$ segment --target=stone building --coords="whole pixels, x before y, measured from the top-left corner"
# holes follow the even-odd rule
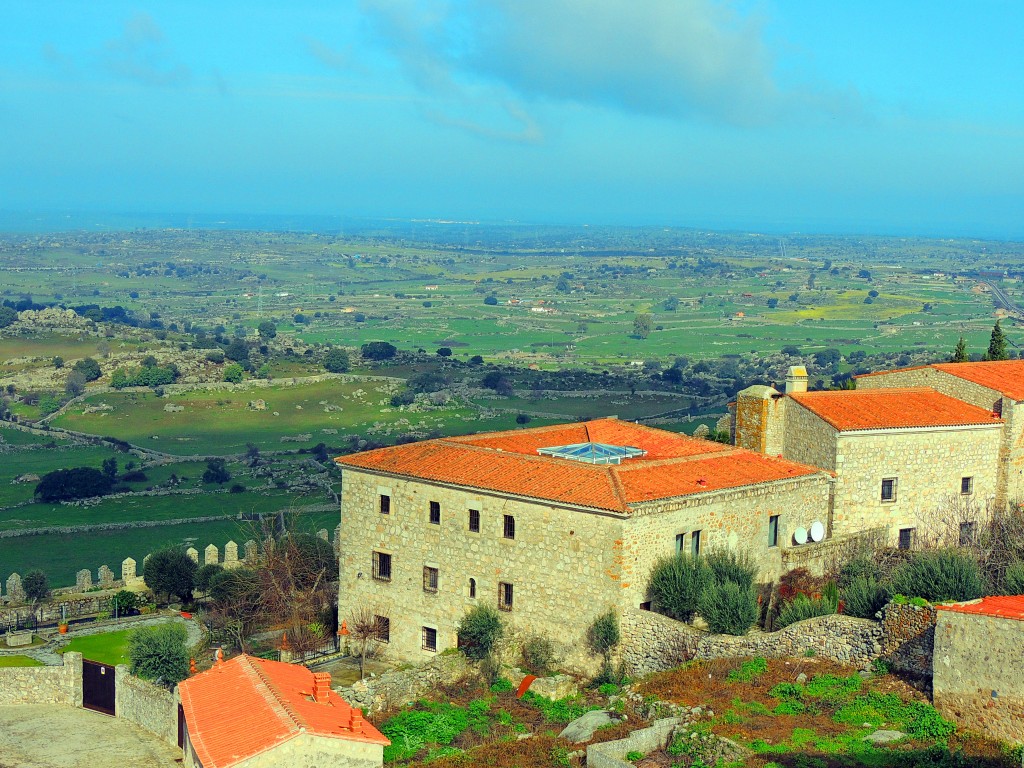
[[[638,607],[645,602],[649,572],[657,559],[677,551],[692,553],[726,547],[745,550],[754,558],[766,579],[778,576],[793,527],[828,517],[832,476],[807,465],[613,419],[435,440],[364,452],[336,459],[343,473],[339,607],[342,620],[365,607],[380,615],[380,636],[394,657],[417,661],[456,645],[456,627],[469,608],[480,603],[499,607],[519,635],[537,634],[578,648],[592,619],[611,608]]]
[[[740,446],[823,468],[836,474],[831,531],[835,536],[884,529],[888,542],[912,547],[921,527],[931,529],[930,535],[972,536],[978,515],[1000,495],[999,460],[1006,422],[991,410],[925,386],[808,392],[806,370],[795,366],[788,373],[785,394],[766,386],[752,386],[740,392],[732,409],[734,442]],[[950,534],[935,530],[939,520],[959,529]]]
[[[184,724],[182,737],[185,767],[192,768],[315,768],[328,765],[340,768],[381,768],[383,761],[383,750],[390,742],[330,687],[330,674],[314,673],[302,666],[241,655],[181,682],[178,687]]]
[[[1024,500],[1024,360],[945,363],[861,375],[856,378],[858,390],[928,386],[940,392],[998,415],[1002,420],[1002,431],[997,468],[997,503],[1001,504],[1009,501]]]
[[[933,702],[940,713],[966,727],[1012,742],[1024,742],[1024,596],[994,596],[967,603],[938,606],[933,662]]]

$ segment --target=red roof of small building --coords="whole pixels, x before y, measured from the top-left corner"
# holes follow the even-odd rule
[[[985,597],[977,601],[937,606],[939,610],[1021,620],[1024,621],[1024,594],[1014,596],[995,596]]]
[[[789,397],[840,431],[898,428],[960,426],[983,424],[998,424],[1003,420],[986,409],[966,403],[930,388],[917,388],[887,388],[879,389],[790,393]]]
[[[821,469],[725,445],[613,419],[602,419],[589,422],[433,440],[368,451],[335,459],[344,468],[368,470],[604,510],[626,513],[637,503],[821,474]],[[620,464],[596,464],[537,454],[539,448],[592,442],[639,448],[647,452],[644,456],[626,459]]]
[[[313,699],[314,674],[303,666],[240,655],[179,683],[179,690],[191,744],[204,768],[226,768],[274,748],[302,733],[387,746],[390,742],[335,692],[326,687],[319,702]]]
[[[1018,401],[1024,400],[1024,360],[1009,360],[955,363],[941,363],[858,375],[856,379],[926,368],[932,368],[993,390]]]

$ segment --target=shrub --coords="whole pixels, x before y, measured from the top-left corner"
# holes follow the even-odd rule
[[[458,641],[466,656],[471,659],[480,660],[490,655],[494,647],[503,634],[504,628],[496,608],[488,605],[478,605],[467,611],[457,629]]]
[[[779,579],[778,592],[779,598],[784,602],[788,602],[800,594],[808,595],[818,592],[820,587],[820,579],[812,576],[807,568],[800,567],[790,570]]]
[[[194,576],[198,565],[180,548],[172,547],[154,553],[145,561],[143,576],[146,585],[156,594],[162,594],[168,598],[173,595],[184,601],[189,599],[194,585]]]
[[[53,502],[107,495],[111,492],[113,485],[112,480],[100,471],[90,466],[70,469],[58,469],[43,476],[35,489],[35,494],[43,502]]]
[[[22,581],[22,587],[27,598],[36,603],[45,599],[50,596],[50,589],[46,574],[40,570],[36,569],[27,573]]]
[[[916,552],[893,572],[890,586],[893,591],[904,595],[920,597],[932,602],[947,600],[971,600],[982,596],[985,591],[985,585],[978,563],[969,553],[954,549]]]
[[[752,682],[753,680],[766,672],[768,668],[767,660],[762,657],[756,657],[743,662],[738,668],[733,670],[728,673],[727,678],[728,682]]]
[[[612,609],[596,618],[588,628],[587,633],[587,640],[589,648],[595,653],[607,657],[619,642],[621,638],[617,616]]]
[[[848,561],[840,570],[837,579],[838,584],[842,588],[848,587],[857,577],[866,578],[876,578],[878,571],[878,566],[868,555],[861,554]]]
[[[702,593],[699,604],[699,612],[707,623],[710,631],[717,634],[745,635],[757,620],[759,613],[756,591],[752,584],[744,585],[730,580],[720,584],[709,584]]]
[[[1024,562],[1019,560],[1010,564],[1005,573],[1002,591],[1006,594],[1013,595],[1017,595],[1024,594]]]
[[[844,612],[848,615],[860,618],[872,619],[884,606],[889,598],[889,590],[872,576],[856,575],[841,592],[841,597],[844,603]]]
[[[327,352],[324,358],[324,366],[327,371],[334,373],[343,373],[348,371],[350,367],[350,361],[348,353],[345,349],[334,347]]]
[[[711,578],[710,571],[701,558],[692,558],[681,553],[661,559],[654,565],[648,586],[647,593],[661,613],[681,621],[691,621],[698,609],[700,597]]]
[[[706,564],[710,569],[715,580],[721,585],[731,581],[742,587],[748,588],[753,585],[757,574],[757,569],[746,553],[737,553],[733,551],[726,550],[712,552],[705,557]]]
[[[139,607],[142,602],[138,594],[127,590],[120,590],[113,596],[111,604],[111,611],[123,615],[135,610]]]
[[[202,592],[209,592],[210,583],[215,576],[223,570],[223,566],[215,563],[208,563],[198,568],[194,577],[194,588]]]
[[[155,626],[139,628],[130,634],[128,641],[128,647],[131,673],[152,680],[173,689],[174,685],[188,677],[189,671],[189,654],[187,646],[187,631],[182,623],[164,623]]]
[[[800,593],[793,600],[782,608],[775,622],[776,628],[782,628],[796,622],[820,616],[834,614],[837,608],[836,604],[824,598],[812,598]]]
[[[556,663],[553,643],[548,639],[541,636],[531,636],[522,645],[522,658],[523,668],[529,672],[539,677],[547,676],[552,672]]]

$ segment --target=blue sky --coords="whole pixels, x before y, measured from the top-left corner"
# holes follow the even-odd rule
[[[895,233],[1023,238],[1024,229],[1024,5],[1014,0],[862,2],[663,0],[352,0],[348,2],[53,2],[6,2],[0,32],[0,209],[10,211],[265,213],[566,223],[647,224],[781,231]]]

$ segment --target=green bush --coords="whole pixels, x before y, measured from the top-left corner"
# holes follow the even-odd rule
[[[838,608],[836,604],[824,598],[812,598],[800,593],[789,603],[785,605],[779,613],[775,623],[776,628],[782,628],[794,623],[819,616],[834,614]]]
[[[209,563],[201,566],[197,569],[194,578],[194,588],[202,592],[208,592],[210,583],[215,576],[223,570],[223,566],[215,563]]]
[[[647,591],[648,596],[652,599],[657,610],[670,617],[682,621],[691,621],[698,610],[701,594],[712,578],[712,573],[702,558],[693,558],[683,553],[660,559],[653,568]]]
[[[426,746],[447,746],[469,726],[469,717],[465,710],[447,703],[427,703],[427,710],[407,710],[399,713],[385,722],[380,728],[381,732],[391,740],[392,744],[384,749],[384,762],[391,762],[410,759]]]
[[[733,582],[743,587],[748,588],[753,586],[757,573],[757,568],[746,553],[739,553],[729,550],[712,552],[705,557],[705,563],[711,571],[714,580],[720,584],[728,582]]]
[[[895,592],[914,597],[920,597],[932,602],[947,600],[963,601],[979,598],[985,593],[985,582],[978,563],[969,553],[954,549],[916,552],[893,572],[890,587]]]
[[[612,609],[596,618],[588,628],[587,633],[587,640],[589,648],[595,653],[607,658],[620,641],[621,636],[617,616]]]
[[[742,584],[730,580],[723,583],[709,584],[702,593],[699,604],[699,612],[706,622],[710,631],[717,634],[745,635],[758,619],[759,611],[756,591],[752,583]]]
[[[1003,590],[1004,594],[1013,595],[1019,595],[1024,594],[1024,561],[1019,560],[1010,564],[1005,573],[1003,585]]]
[[[556,663],[554,647],[550,640],[541,636],[530,636],[522,645],[522,663],[525,670],[539,677],[547,676],[552,672]]]
[[[470,609],[465,615],[457,630],[459,645],[469,659],[480,660],[490,655],[495,645],[503,635],[504,630],[501,618],[496,608],[488,605],[477,605]]]
[[[843,588],[848,587],[856,578],[876,578],[878,573],[878,567],[874,561],[866,554],[862,554],[855,557],[842,566],[839,572],[837,580],[840,587]]]
[[[766,672],[768,668],[767,660],[762,657],[756,657],[743,662],[738,668],[730,671],[727,676],[728,682],[752,682],[753,680]]]
[[[889,591],[887,587],[880,583],[872,576],[856,575],[841,592],[841,597],[844,603],[844,612],[848,615],[860,618],[873,619],[876,613],[881,610],[889,599]]]
[[[128,651],[131,673],[143,678],[148,679],[172,689],[179,682],[187,678],[189,673],[189,653],[187,645],[187,631],[182,623],[174,622],[136,629],[128,637]]]

